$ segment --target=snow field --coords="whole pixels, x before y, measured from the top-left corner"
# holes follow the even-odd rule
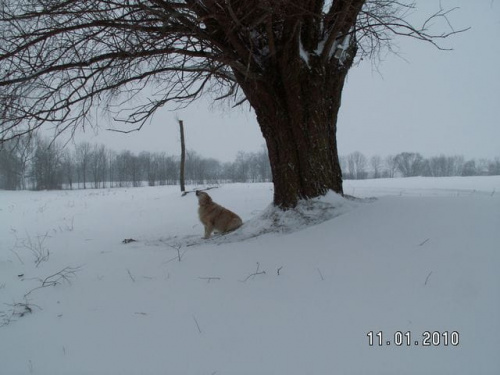
[[[178,187],[166,187],[50,192],[0,192],[0,325],[0,374],[439,374],[496,374],[500,372],[499,346],[500,278],[500,177],[479,177],[475,178],[428,178],[345,181],[345,192],[359,197],[379,197],[375,200],[347,200],[333,194],[299,208],[299,214],[280,213],[268,206],[272,199],[272,184],[233,184],[208,191],[215,201],[240,214],[246,225],[232,234],[202,241],[203,229],[197,218],[197,203],[193,193],[181,198]],[[421,347],[424,331],[459,332],[460,345]],[[420,345],[395,346],[394,332],[409,332]],[[391,345],[369,346],[367,332],[381,332]],[[48,259],[36,265],[36,254],[48,254]],[[123,244],[125,237],[138,241]]]

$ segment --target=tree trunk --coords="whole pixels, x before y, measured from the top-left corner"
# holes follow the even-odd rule
[[[274,186],[274,204],[284,209],[293,208],[300,199],[308,199],[324,195],[330,190],[343,195],[342,175],[337,148],[336,133],[337,116],[341,103],[341,95],[346,75],[355,54],[355,47],[350,50],[349,61],[332,58],[327,62],[322,62],[320,56],[311,55],[307,61],[302,58],[298,50],[280,59],[283,63],[278,65],[275,71],[263,80],[246,81],[244,77],[239,77],[239,83],[256,113],[257,119],[268,148]]]
[[[181,192],[185,192],[185,142],[184,131],[183,122],[182,120],[178,120],[180,128],[181,151],[180,170],[180,186]]]

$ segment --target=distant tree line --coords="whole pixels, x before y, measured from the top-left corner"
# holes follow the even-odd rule
[[[179,183],[179,157],[160,152],[143,152],[136,154],[129,151],[118,152],[108,149],[104,146],[87,142],[78,143],[73,147],[63,147],[60,143],[37,136],[29,138],[20,138],[2,144],[0,150],[0,189],[17,190],[31,189],[35,190],[104,188],[140,186],[173,185]],[[397,177],[430,176],[434,177],[500,175],[500,156],[493,160],[481,159],[466,160],[463,156],[438,156],[427,158],[418,153],[405,152],[383,158],[377,155],[368,158],[360,152],[354,152],[340,158],[344,179],[389,178]],[[239,152],[233,162],[221,162],[215,159],[203,157],[194,151],[188,151],[186,156],[185,177],[187,184],[212,184],[236,182],[271,182],[271,171],[266,148],[262,147],[261,151],[252,153]]]
[[[179,157],[160,152],[143,152],[136,154],[129,151],[116,152],[101,145],[84,142],[77,144],[72,148],[63,146],[55,141],[51,142],[37,135],[28,139],[18,139],[3,143],[0,152],[0,189],[16,190],[21,189],[31,189],[35,190],[104,188],[139,186],[171,185],[179,183]],[[215,159],[202,157],[196,151],[186,151],[185,177],[187,184],[213,184],[231,182],[262,182],[271,181],[271,172],[267,152],[264,146],[259,152],[251,153],[239,152],[233,162],[221,162]]]
[[[447,156],[443,155],[425,158],[420,153],[404,152],[383,158],[377,155],[373,156],[369,159],[361,153],[356,151],[348,155],[341,157],[341,165],[344,179],[386,178],[423,176],[430,177],[463,176],[475,176],[500,175],[500,156],[493,160],[481,159],[477,160],[473,159],[467,160],[462,156]]]

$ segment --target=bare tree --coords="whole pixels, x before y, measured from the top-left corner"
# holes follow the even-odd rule
[[[77,168],[78,182],[83,182],[83,188],[86,189],[87,176],[89,171],[89,166],[91,157],[92,145],[88,142],[81,142],[75,146],[76,160],[77,164]]]
[[[116,162],[117,156],[117,152],[113,150],[107,150],[107,157],[106,155],[107,163],[108,179],[110,188],[116,186],[115,184],[117,179]]]
[[[107,155],[105,146],[96,144],[91,151],[89,160],[89,164],[90,170],[94,185],[94,188],[98,189],[99,187],[104,186],[104,182],[106,178],[107,159]]]
[[[267,149],[264,145],[259,153],[257,153],[256,161],[258,165],[259,174],[261,183],[262,182],[272,181],[271,171]]]
[[[418,153],[404,152],[395,156],[395,162],[397,166],[398,171],[402,174],[403,177],[410,177],[422,175],[424,170],[425,161],[423,157]]]
[[[347,156],[347,164],[349,173],[352,179],[366,179],[367,175],[366,169],[367,161],[366,157],[359,151],[355,151]]]
[[[443,176],[461,176],[465,164],[463,156],[455,155],[457,156],[449,156],[441,155],[436,157],[432,157],[428,159],[429,173],[430,176],[440,177]]]
[[[203,157],[196,152],[192,150],[188,150],[186,153],[185,168],[186,168],[185,173],[186,180],[190,183],[201,184],[205,183],[204,165],[204,161]]]
[[[234,163],[234,175],[233,177],[235,182],[247,182],[249,178],[250,164],[248,160],[248,156],[244,151],[239,151],[237,154],[236,159]]]
[[[146,180],[148,181],[148,186],[155,186],[157,178],[158,172],[158,167],[155,161],[154,155],[149,152],[141,152],[138,157],[140,159],[140,163],[144,171],[146,176]]]
[[[0,189],[15,190],[21,187],[21,179],[22,175],[21,166],[21,160],[18,155],[16,151],[15,142],[6,142],[4,147],[0,148]]]
[[[33,162],[35,154],[37,141],[38,137],[30,135],[31,136],[23,136],[0,144],[0,174],[4,174],[1,178],[6,185],[8,189],[16,189],[18,188],[22,190],[26,189],[29,176],[32,171],[31,166]]]
[[[488,174],[491,175],[500,175],[500,157],[496,157],[495,159],[488,164]]]
[[[73,156],[69,150],[65,149],[62,152],[61,161],[62,165],[61,166],[65,182],[66,182],[69,189],[73,189],[73,181],[75,169],[75,165]]]
[[[484,158],[480,158],[482,159],[477,160],[476,168],[477,174],[478,175],[488,175],[488,172],[490,161]]]
[[[125,168],[127,175],[127,180],[131,182],[133,187],[140,187],[142,183],[143,179],[143,172],[140,159],[136,155],[129,152],[126,152],[119,155],[124,155],[124,159],[122,162]]]
[[[176,184],[178,180],[178,162],[173,156],[168,156],[164,153],[157,154],[157,158],[159,166],[159,181],[160,185],[164,185],[169,184],[169,185]]]
[[[36,190],[55,189],[61,189],[62,185],[62,175],[63,175],[61,154],[62,156],[62,147],[56,142],[50,142],[40,137],[36,137],[36,148],[31,168],[31,176]]]
[[[392,178],[394,178],[397,170],[397,163],[396,158],[394,155],[390,155],[385,158],[385,162],[387,177]]]
[[[476,161],[472,159],[473,160],[468,160],[468,161],[464,163],[461,176],[474,176],[478,175],[478,171],[476,165]]]
[[[116,180],[118,183],[118,187],[125,187],[130,186],[131,178],[130,179],[129,166],[132,164],[131,161],[135,156],[129,151],[123,151],[116,155],[114,160],[112,168],[115,172]]]
[[[349,167],[348,163],[347,156],[344,155],[339,157],[339,162],[343,176],[346,179],[353,179],[349,172]]]
[[[370,158],[370,164],[373,171],[373,178],[379,178],[381,177],[382,163],[382,159],[379,155],[375,155]]]
[[[219,183],[219,179],[221,174],[221,163],[217,160],[213,158],[205,158],[202,163],[203,167],[204,179],[207,183]]]
[[[418,28],[404,20],[414,5],[394,0],[275,0],[126,0],[119,2],[104,0],[3,0],[0,4],[0,107],[3,121],[0,127],[0,138],[4,140],[30,132],[48,122],[55,125],[58,133],[93,123],[93,116],[98,105],[112,115],[114,120],[124,122],[123,132],[138,129],[161,107],[170,102],[185,105],[207,92],[216,99],[233,98],[235,105],[247,101],[254,109],[268,149],[274,185],[274,203],[282,208],[293,207],[299,199],[315,197],[331,190],[342,194],[342,179],[336,140],[337,118],[345,78],[355,59],[374,55],[382,48],[387,47],[394,36],[404,35],[432,43],[456,32],[434,33],[429,30],[433,20],[446,19],[447,11],[439,10]],[[138,105],[128,108],[122,106],[132,100]]]
[[[465,162],[465,159],[463,155],[456,155],[452,157],[453,161],[452,166],[453,164],[452,172],[452,176],[458,176],[462,175],[463,170]]]

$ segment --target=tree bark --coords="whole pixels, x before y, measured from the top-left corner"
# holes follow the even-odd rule
[[[288,55],[273,73],[269,74],[264,80],[245,81],[245,77],[239,77],[239,83],[256,113],[257,119],[268,148],[274,186],[274,204],[284,209],[295,207],[299,200],[312,198],[324,195],[330,190],[343,195],[342,175],[337,148],[336,132],[337,118],[341,103],[341,95],[347,73],[355,54],[355,47],[351,47],[349,59],[341,62],[333,58],[326,63],[322,61],[320,56],[312,56],[306,61],[301,57],[299,51],[295,51],[295,56]]]

